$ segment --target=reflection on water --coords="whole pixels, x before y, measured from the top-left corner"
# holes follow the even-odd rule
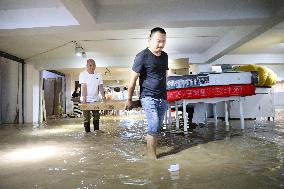
[[[152,189],[165,188],[267,188],[284,188],[284,115],[282,110],[274,122],[249,120],[245,122],[246,126],[244,131],[240,130],[240,122],[236,120],[231,120],[229,131],[221,121],[216,126],[209,124],[192,128],[187,134],[164,131],[159,138],[158,147],[158,160],[148,160],[146,154],[146,143],[144,138],[146,134],[146,123],[142,115],[116,116],[102,117],[101,126],[104,133],[93,133],[86,136],[80,119],[75,119],[51,121],[40,126],[24,125],[0,125],[0,187],[5,189],[16,188],[28,189],[35,188],[72,188],[76,189],[95,188],[148,188]],[[175,171],[169,171],[170,166],[178,163],[179,169]]]

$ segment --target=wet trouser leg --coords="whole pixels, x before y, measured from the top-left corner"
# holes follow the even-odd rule
[[[93,120],[94,130],[99,130],[99,123],[100,115],[99,110],[85,110],[83,111],[84,123],[85,131],[88,132],[90,132],[90,127],[91,111],[92,113]]]
[[[88,110],[83,110],[84,125],[85,131],[86,132],[90,132],[90,111]]]
[[[99,124],[100,114],[99,110],[94,110],[92,111],[93,119],[94,130],[99,130]]]

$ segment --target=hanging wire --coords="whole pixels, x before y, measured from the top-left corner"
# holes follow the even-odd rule
[[[44,54],[48,53],[65,46],[71,43],[72,43],[76,46],[74,47],[78,46],[83,48],[84,51],[85,49],[77,42],[79,41],[77,41],[71,40],[73,41],[69,41],[63,44],[47,50],[37,54],[35,54],[29,57],[24,59],[24,61],[29,60],[33,58],[41,55]],[[90,40],[80,40],[80,42],[92,42],[109,41],[116,41],[129,40],[133,40],[146,39],[148,38],[142,37],[140,38],[114,38],[106,39]],[[175,38],[177,37],[173,37],[173,38]],[[172,37],[168,37],[171,38],[172,38]]]
[[[48,53],[53,51],[57,49],[65,46],[71,43],[74,43],[74,41],[71,41],[67,42],[63,44],[53,48],[45,51],[31,56],[23,60],[25,61],[33,58],[37,56],[41,56],[40,55]]]
[[[24,60],[28,60],[41,55],[44,54],[51,52],[57,49],[65,46],[71,43],[72,43],[76,46],[80,46],[81,47],[85,50],[77,41],[71,40],[73,41],[70,41],[58,46],[47,50],[37,54],[35,54],[29,57],[24,59]],[[148,39],[144,37],[138,37],[136,38],[118,38],[100,39],[96,39],[84,40],[80,40],[78,41],[85,42],[92,42],[109,41],[118,41],[129,40],[133,40]],[[219,36],[205,36],[199,35],[201,36],[196,36],[194,37],[203,38],[216,38]],[[185,37],[182,37],[168,36],[167,38],[170,39],[181,39]]]

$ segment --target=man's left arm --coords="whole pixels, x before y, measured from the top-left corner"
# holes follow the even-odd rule
[[[168,82],[169,70],[166,70],[166,84]]]

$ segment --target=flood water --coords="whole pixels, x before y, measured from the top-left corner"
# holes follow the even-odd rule
[[[217,127],[212,123],[191,129],[188,134],[164,131],[159,138],[157,151],[159,159],[155,160],[148,159],[145,138],[146,123],[142,114],[123,116],[102,116],[101,123],[101,130],[105,132],[85,136],[82,123],[80,118],[57,120],[51,120],[41,125],[1,125],[0,130],[0,189],[7,189],[19,188],[24,189],[85,189],[89,188],[108,189],[117,189],[140,188],[159,189],[208,188],[213,189],[228,188],[232,189],[239,188],[284,188],[284,110],[278,112],[275,121],[267,121],[245,120],[245,131],[240,130],[240,120],[230,120],[230,129],[226,128],[223,122],[219,121]],[[167,170],[174,164],[179,164],[179,170],[174,172]]]

